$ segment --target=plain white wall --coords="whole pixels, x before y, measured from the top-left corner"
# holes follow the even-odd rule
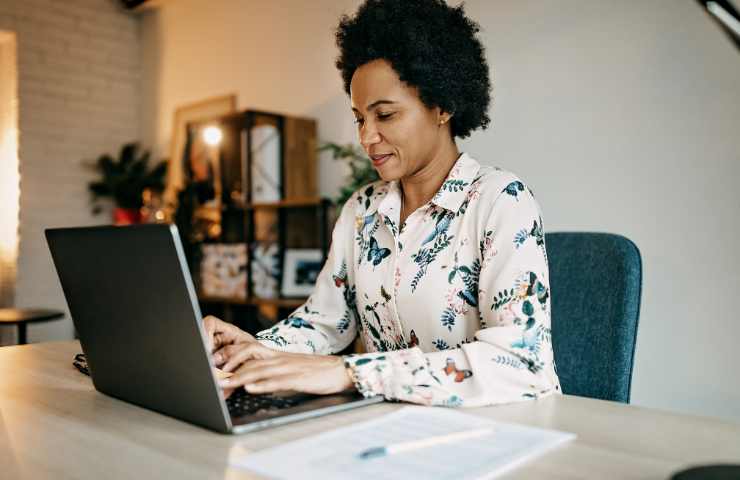
[[[494,77],[493,129],[464,143],[464,147],[490,162],[502,164],[521,175],[533,186],[543,207],[546,230],[589,230],[621,233],[636,242],[642,253],[644,268],[643,300],[633,383],[633,403],[740,419],[740,376],[736,372],[736,345],[740,335],[736,298],[740,282],[740,256],[736,244],[740,228],[740,195],[735,184],[740,178],[740,53],[695,2],[655,1],[523,1],[513,2],[469,1],[467,12],[481,23]]]
[[[740,54],[694,2],[581,0],[539,1],[469,0],[466,11],[481,24],[495,85],[492,128],[460,144],[486,164],[498,164],[519,174],[532,186],[543,206],[546,230],[581,230],[618,232],[636,241],[644,258],[644,293],[632,398],[636,404],[740,419],[740,377],[735,372],[735,345],[740,333],[735,300],[739,286],[740,255],[734,245],[740,229],[736,210],[740,204],[735,185],[740,172]],[[348,0],[250,2],[179,0],[142,15],[142,138],[166,156],[173,112],[176,106],[223,93],[237,92],[239,106],[318,117],[322,140],[349,141],[355,137],[346,97],[333,64],[336,53],[332,31],[341,12],[352,12],[359,2]],[[345,172],[326,158],[322,159],[321,192],[333,196]]]

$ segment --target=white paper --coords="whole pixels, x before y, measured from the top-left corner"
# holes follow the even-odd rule
[[[420,407],[410,406],[377,419],[338,429],[241,456],[232,457],[231,464],[276,479],[319,478],[328,480],[339,479],[406,480],[411,479],[448,479],[453,480],[490,478],[566,441],[576,438],[574,434],[519,425],[496,422],[448,408]],[[485,427],[493,428],[494,434],[462,441],[433,446],[404,453],[364,460],[357,457],[359,453],[370,448]]]

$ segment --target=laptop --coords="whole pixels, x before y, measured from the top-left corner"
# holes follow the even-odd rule
[[[45,231],[48,244],[89,368],[94,387],[106,395],[219,432],[242,433],[380,402],[381,396],[366,398],[356,392],[322,396],[308,395],[250,395],[241,387],[227,401],[218,385],[207,345],[199,306],[177,229],[174,225],[151,224],[125,227],[110,226],[51,229]]]

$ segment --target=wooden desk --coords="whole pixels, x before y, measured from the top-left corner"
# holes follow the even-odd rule
[[[108,397],[94,391],[89,378],[79,373],[71,364],[74,354],[81,351],[77,342],[56,342],[0,348],[0,477],[41,479],[102,478],[109,480],[128,478],[229,479],[257,478],[249,473],[228,467],[228,457],[243,449],[256,450],[339,426],[371,418],[399,408],[399,404],[381,404],[241,436],[221,435]],[[667,478],[671,472],[692,464],[722,461],[740,463],[740,424],[569,396],[564,396],[510,405],[464,410],[470,413],[501,420],[578,433],[576,441],[520,467],[502,478],[550,479],[599,478]]]

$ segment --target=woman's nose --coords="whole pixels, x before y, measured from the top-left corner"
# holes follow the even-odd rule
[[[381,138],[380,134],[373,124],[372,126],[368,121],[360,130],[360,142],[365,150],[369,150],[369,147],[380,142]]]

